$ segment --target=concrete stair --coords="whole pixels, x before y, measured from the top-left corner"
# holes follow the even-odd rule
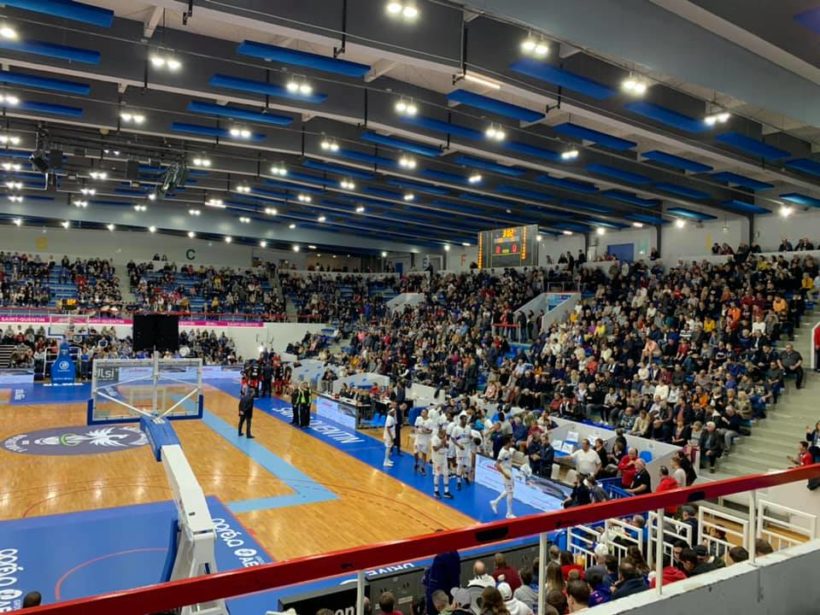
[[[718,472],[710,477],[726,477],[765,472],[772,469],[782,469],[790,466],[785,456],[796,457],[798,441],[804,439],[806,426],[813,426],[820,417],[820,378],[810,370],[813,351],[812,326],[817,322],[816,311],[804,316],[801,327],[795,332],[794,347],[803,355],[805,375],[803,388],[798,391],[793,380],[787,380],[786,390],[777,403],[767,411],[767,418],[758,421],[751,429],[753,435],[744,437],[736,441],[734,449],[728,457],[724,457],[719,461]],[[781,340],[777,348],[783,348],[786,342]]]

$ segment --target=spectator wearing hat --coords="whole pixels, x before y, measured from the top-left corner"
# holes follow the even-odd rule
[[[505,582],[500,582],[497,587],[501,595],[504,602],[504,605],[510,615],[533,615],[533,610],[523,602],[514,597],[513,592],[509,584]]]

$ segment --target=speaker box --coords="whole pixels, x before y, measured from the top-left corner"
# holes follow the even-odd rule
[[[135,160],[128,160],[126,168],[126,178],[129,180],[139,180],[139,161]]]
[[[133,318],[133,330],[132,335],[134,351],[177,351],[179,342],[179,319],[178,315],[156,314],[135,314]]]

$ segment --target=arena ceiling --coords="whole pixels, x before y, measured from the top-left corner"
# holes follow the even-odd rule
[[[313,244],[319,249],[424,251],[474,242],[478,230],[536,223],[544,234],[585,233],[601,228],[661,225],[680,218],[698,221],[773,212],[781,206],[820,207],[820,164],[813,116],[820,108],[817,69],[818,20],[799,2],[768,3],[764,22],[750,18],[740,2],[716,2],[715,14],[702,11],[714,3],[663,0],[598,3],[647,17],[650,7],[669,17],[655,20],[658,64],[617,59],[618,23],[594,42],[564,24],[576,24],[589,0],[569,3],[477,0],[470,6],[420,0],[151,0],[4,0],[0,33],[0,103],[3,113],[0,162],[6,196],[0,204],[0,215],[6,222],[142,229],[282,247]],[[694,63],[711,43],[725,70],[733,65],[740,31],[783,53],[758,78],[761,91],[780,83],[783,108],[726,74],[727,89],[714,88],[706,66],[701,81],[683,81],[662,48],[671,25],[682,28],[667,37],[708,35],[692,54]],[[183,183],[160,189],[179,169]],[[49,179],[29,162],[35,151]],[[786,34],[767,31],[766,24],[791,28]],[[756,66],[748,56],[735,72]],[[797,109],[794,94],[809,98]]]

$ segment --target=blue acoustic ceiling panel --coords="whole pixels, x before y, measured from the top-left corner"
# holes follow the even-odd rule
[[[337,153],[340,157],[358,162],[374,165],[379,165],[392,167],[397,165],[396,161],[391,158],[389,158],[372,154],[363,153],[355,150],[346,149],[342,149]]]
[[[802,206],[820,207],[820,199],[797,193],[780,194],[780,198]]]
[[[626,109],[632,112],[667,126],[678,129],[682,131],[696,134],[704,132],[709,128],[702,119],[693,118],[659,105],[643,101],[637,101],[625,105]]]
[[[506,150],[526,156],[529,156],[555,162],[562,162],[561,154],[555,151],[519,142],[511,141],[513,142],[505,142],[503,146]]]
[[[730,185],[735,185],[755,191],[759,191],[771,189],[774,185],[731,172],[721,172],[710,175],[711,178],[719,182]]]
[[[370,66],[345,60],[336,59],[317,54],[310,53],[267,44],[245,41],[239,45],[237,50],[239,54],[285,64],[298,66],[332,74],[361,78],[370,71]]]
[[[228,129],[206,126],[195,124],[179,122],[174,122],[170,125],[173,132],[203,136],[224,139],[227,141],[234,141],[239,142],[241,140],[232,138]],[[243,139],[243,141],[254,142],[260,142],[266,139],[265,134],[253,133],[249,139]]]
[[[547,174],[537,176],[535,181],[548,185],[575,192],[588,193],[595,193],[599,189],[592,183],[580,180],[565,178],[559,178],[553,177]]]
[[[17,109],[33,113],[51,115],[65,117],[78,118],[83,115],[83,109],[78,107],[68,106],[59,104],[28,101],[23,101],[15,108]]]
[[[462,104],[489,112],[498,115],[529,123],[537,122],[544,119],[545,115],[520,106],[496,100],[492,98],[476,94],[463,89],[459,89],[450,93],[447,97],[448,101]]]
[[[289,92],[285,87],[279,85],[245,79],[219,74],[215,74],[210,78],[209,83],[210,87],[228,89],[239,91],[309,103],[320,104],[324,102],[327,98],[327,94],[315,93],[307,96]]]
[[[459,155],[452,161],[457,164],[488,171],[511,177],[521,177],[526,174],[526,170],[516,167],[503,165],[472,156],[463,155]]]
[[[652,183],[652,179],[645,175],[626,171],[607,165],[595,163],[586,166],[586,170],[590,173],[600,175],[623,182],[634,185],[645,186]]]
[[[68,0],[3,0],[3,5],[73,21],[106,28],[110,28],[113,22],[114,12],[110,10]]]
[[[660,225],[669,223],[661,217],[648,214],[638,213],[629,213],[624,216],[627,219],[634,221],[652,225]]]
[[[550,194],[509,185],[500,185],[497,187],[497,191],[501,194],[522,198],[545,203],[555,202],[556,198]]]
[[[621,223],[615,223],[601,220],[597,219],[585,218],[583,220],[588,223],[597,226],[611,229],[615,230],[627,228],[629,226]]]
[[[12,71],[0,71],[0,83],[7,84],[19,85],[34,89],[86,96],[90,93],[91,89],[90,84],[38,76]]]
[[[790,169],[816,176],[820,176],[820,162],[806,158],[798,159],[786,162],[784,165]]]
[[[213,103],[208,103],[193,101],[187,107],[188,112],[237,120],[249,121],[276,126],[287,126],[293,123],[292,117],[246,110],[228,105],[220,105]]]
[[[101,54],[97,51],[37,41],[24,41],[16,42],[5,40],[0,40],[0,49],[5,49],[13,51],[57,59],[93,65],[99,64]]]
[[[608,214],[613,213],[613,210],[599,205],[575,199],[566,199],[561,201],[561,204],[567,207],[578,210],[601,214]]]
[[[612,136],[605,133],[568,122],[553,127],[556,132],[564,136],[571,137],[580,140],[590,141],[600,146],[619,151],[627,151],[637,146],[636,142],[631,141]]]
[[[632,193],[615,189],[603,191],[601,194],[611,199],[639,206],[641,207],[652,208],[660,206],[663,202],[659,199],[650,199],[639,197]]]
[[[379,197],[396,200],[403,200],[403,193],[376,187],[364,187],[363,192]]]
[[[511,201],[467,193],[463,193],[458,196],[461,199],[490,207],[498,209],[511,210],[520,206],[518,203]]]
[[[293,170],[288,172],[288,178],[316,186],[325,187],[334,186],[332,187],[338,186],[338,182],[335,180],[318,177],[314,175]]]
[[[768,160],[777,160],[791,156],[790,152],[768,145],[762,141],[734,132],[730,132],[715,136],[716,140],[744,153],[755,158],[762,158]]]
[[[442,153],[439,148],[420,144],[415,142],[399,138],[379,134],[371,131],[367,131],[362,134],[360,139],[365,142],[382,145],[428,157],[437,157]]]
[[[575,73],[538,61],[527,59],[523,59],[509,66],[513,71],[576,92],[597,100],[605,100],[615,95],[615,90],[603,84]]]
[[[318,170],[362,180],[371,180],[375,178],[374,174],[343,166],[310,159],[306,159],[303,163],[304,167],[309,169]]]
[[[820,6],[818,6],[799,13],[794,16],[794,20],[820,36]]]
[[[701,221],[714,220],[718,218],[712,215],[689,209],[677,207],[667,209],[667,213],[675,215],[684,218]]]
[[[586,233],[591,229],[588,225],[575,222],[561,222],[554,225],[555,228],[567,230],[580,233]]]
[[[656,189],[688,199],[699,200],[706,200],[710,198],[711,194],[699,190],[667,182],[660,182],[655,184]]]
[[[450,194],[450,191],[444,188],[429,185],[412,181],[397,179],[390,179],[386,182],[392,186],[400,188],[404,190],[409,190],[437,196],[446,196]]]
[[[696,161],[657,150],[653,150],[641,154],[644,158],[674,169],[696,173],[706,173],[712,171],[713,167]]]
[[[436,132],[440,132],[454,136],[466,138],[472,140],[480,140],[484,139],[484,134],[480,131],[471,129],[460,125],[422,116],[418,117],[412,117],[402,116],[401,121],[405,123]]]
[[[720,202],[723,207],[739,213],[748,214],[766,214],[771,213],[771,210],[759,206],[753,203],[738,200],[737,198]]]
[[[466,183],[466,179],[463,175],[430,169],[425,169],[421,171],[421,176],[434,180],[457,184],[462,184]]]

